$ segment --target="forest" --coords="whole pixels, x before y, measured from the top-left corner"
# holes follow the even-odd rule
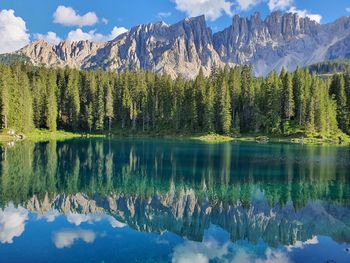
[[[288,72],[284,70],[279,74],[272,72],[266,77],[254,77],[250,66],[239,66],[232,68],[213,68],[210,77],[205,77],[201,70],[195,80],[187,80],[181,77],[174,80],[167,75],[140,71],[133,71],[120,73],[100,71],[82,71],[66,68],[55,69],[16,63],[9,65],[0,65],[0,127],[14,129],[25,133],[34,129],[63,130],[84,133],[100,133],[120,131],[152,133],[163,131],[170,133],[202,133],[237,134],[260,133],[282,135],[289,135],[294,133],[311,134],[321,136],[329,136],[342,132],[350,134],[350,77],[348,73],[335,74],[328,78],[322,78],[310,73],[308,69],[297,68],[295,72]]]

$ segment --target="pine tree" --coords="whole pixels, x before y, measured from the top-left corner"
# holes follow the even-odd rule
[[[198,122],[196,98],[196,92],[191,83],[187,82],[186,82],[184,94],[185,94],[184,103],[185,111],[186,113],[185,126],[188,130],[192,131],[196,131],[198,126]]]
[[[11,82],[10,77],[11,79],[11,73],[9,67],[4,67],[0,66],[0,128],[7,128],[8,126],[8,122],[9,106],[10,108],[9,101],[9,86]]]
[[[213,132],[214,130],[214,111],[215,95],[214,86],[212,82],[213,81],[207,81],[205,97],[204,98],[203,118],[203,131],[208,132]]]
[[[104,130],[105,109],[104,96],[105,98],[104,91],[104,82],[105,80],[101,78],[101,76],[99,73],[98,77],[98,81],[96,95],[95,94],[94,116],[95,130],[100,131]]]
[[[173,100],[175,127],[175,129],[178,130],[181,128],[184,123],[184,116],[186,116],[186,114],[183,103],[185,94],[184,93],[185,85],[185,81],[182,77],[178,77],[175,81],[174,88],[174,102]]]
[[[226,78],[223,78],[220,87],[220,106],[219,104],[220,112],[219,114],[220,118],[220,131],[224,134],[229,134],[231,129],[232,122],[231,111],[231,100],[227,82]]]
[[[304,85],[305,87],[304,80],[304,73],[302,69],[298,68],[297,69],[294,74],[293,79],[293,94],[295,105],[295,112],[296,120],[299,125],[302,125],[304,121],[303,116],[304,116],[305,108],[305,90]]]
[[[45,120],[46,118],[44,110],[45,88],[46,90],[45,83],[46,75],[43,68],[40,68],[37,73],[33,78],[31,85],[32,89],[33,101],[33,107],[34,125],[38,128],[44,128],[45,126]]]
[[[68,78],[66,92],[65,96],[66,98],[66,106],[65,108],[67,115],[69,123],[69,127],[74,130],[76,130],[79,124],[80,104],[79,83],[79,78],[78,71],[74,70],[69,70],[68,73]]]
[[[294,107],[293,88],[293,84],[292,75],[289,73],[283,73],[281,74],[282,84],[282,98],[281,96],[282,102],[282,118],[287,121],[290,121],[291,119],[294,115]]]
[[[274,71],[272,72],[265,81],[263,85],[263,92],[264,92],[262,104],[263,106],[263,117],[264,115],[263,126],[265,127],[265,131],[269,133],[280,133],[281,116],[280,111],[280,93],[281,91],[280,86],[281,86],[279,78]]]
[[[241,73],[241,92],[240,111],[240,115],[241,119],[240,124],[241,132],[245,133],[246,132],[252,131],[254,128],[254,100],[255,96],[254,91],[254,86],[252,76],[252,68],[249,66],[243,66]]]
[[[13,128],[23,132],[27,132],[33,130],[33,122],[32,99],[30,89],[30,85],[29,80],[27,74],[23,72],[20,65],[14,65],[12,70],[13,74],[13,81],[10,85],[10,90],[9,94],[10,100],[10,106],[8,124],[9,128]]]
[[[345,87],[345,83],[344,76],[339,74],[335,74],[332,79],[332,81],[330,89],[330,94],[333,95],[336,101],[337,107],[337,119],[339,127],[341,130],[348,133],[349,131],[349,116],[347,104],[347,100]]]
[[[241,69],[237,66],[230,70],[229,77],[229,86],[231,101],[231,111],[233,128],[237,130],[239,130],[239,112],[238,114],[239,108],[239,102],[241,94]]]
[[[47,77],[46,94],[45,102],[46,122],[46,127],[51,131],[56,131],[57,129],[57,101],[56,92],[57,94],[56,74],[52,72],[50,72]]]
[[[198,124],[198,128],[199,130],[203,129],[205,120],[203,119],[205,118],[204,114],[205,108],[206,84],[205,79],[202,68],[201,68],[197,77],[195,80],[194,85],[194,90],[196,93],[196,98],[197,110]]]
[[[105,116],[107,117],[108,121],[108,129],[109,133],[111,131],[112,119],[114,117],[113,106],[113,99],[112,88],[111,84],[107,82],[106,84],[105,91]]]

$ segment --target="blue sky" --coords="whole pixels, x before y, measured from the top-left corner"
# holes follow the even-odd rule
[[[170,24],[183,19],[188,16],[194,16],[205,13],[209,27],[217,31],[229,26],[233,15],[238,13],[242,16],[248,16],[257,11],[261,12],[263,17],[275,10],[298,12],[301,16],[308,16],[312,19],[325,23],[331,22],[341,16],[350,15],[350,0],[344,0],[214,0],[90,0],[0,0],[0,53],[10,52],[36,39],[44,39],[52,43],[56,43],[61,40],[66,39],[72,40],[89,39],[96,42],[109,40],[138,24],[156,22],[162,20]],[[1,37],[6,34],[6,38]]]

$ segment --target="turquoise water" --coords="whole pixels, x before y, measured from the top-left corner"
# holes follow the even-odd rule
[[[186,141],[142,139],[91,139],[41,143],[36,144],[27,142],[0,148],[0,262],[235,262],[350,262],[350,206],[350,149],[345,147],[278,144],[233,143],[209,144]]]

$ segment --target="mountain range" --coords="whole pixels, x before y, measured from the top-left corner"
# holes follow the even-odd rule
[[[320,24],[305,17],[301,17],[295,13],[289,13],[273,12],[263,20],[258,12],[249,17],[234,16],[231,25],[222,31],[214,33],[207,25],[204,16],[188,18],[172,25],[168,25],[163,22],[136,26],[129,31],[106,43],[96,43],[88,41],[80,41],[74,42],[64,41],[54,46],[41,40],[33,42],[13,54],[25,56],[35,65],[62,67],[66,66],[81,69],[99,69],[115,71],[121,71],[137,69],[170,74],[173,78],[181,75],[187,78],[194,78],[202,67],[204,74],[209,75],[213,66],[220,67],[247,64],[252,65],[255,76],[266,75],[273,70],[280,71],[283,67],[289,70],[293,70],[298,66],[306,66],[323,61],[338,59],[350,58],[350,17],[342,17],[332,23]]]

